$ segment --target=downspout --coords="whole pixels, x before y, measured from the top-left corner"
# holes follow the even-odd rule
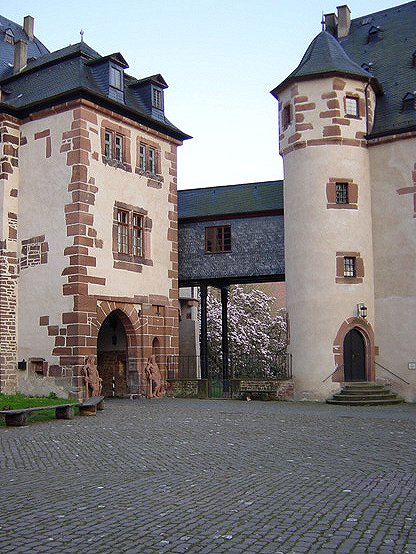
[[[368,104],[368,88],[370,85],[370,79],[369,79],[365,87],[364,94],[365,92],[365,108],[366,128],[366,140],[368,140],[369,130],[369,120],[368,111],[369,113]]]

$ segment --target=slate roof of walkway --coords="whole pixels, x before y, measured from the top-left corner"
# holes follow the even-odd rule
[[[211,217],[217,215],[247,214],[251,213],[283,210],[283,180],[271,181],[192,189],[178,191],[178,219]]]

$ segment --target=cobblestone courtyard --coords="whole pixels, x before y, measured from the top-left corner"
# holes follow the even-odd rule
[[[83,552],[104,553],[290,553],[416,553],[415,459],[416,441],[416,405],[375,408],[351,408],[314,404],[265,402],[209,401],[163,399],[159,401],[137,400],[108,400],[105,411],[96,416],[33,424],[23,428],[0,428],[1,451],[2,515],[0,522],[0,553],[33,553],[76,554]]]

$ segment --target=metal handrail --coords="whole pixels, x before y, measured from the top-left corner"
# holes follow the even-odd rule
[[[387,368],[377,362],[375,362],[375,366],[376,365],[380,367],[397,378],[407,384],[410,385],[410,382],[407,381]]]
[[[337,364],[333,370],[322,382],[323,383],[327,381],[337,370],[342,368],[344,366],[343,364],[339,365]]]

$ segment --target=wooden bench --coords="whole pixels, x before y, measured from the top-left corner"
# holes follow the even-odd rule
[[[91,416],[96,415],[97,410],[104,410],[104,396],[93,396],[81,403],[77,404],[81,416]]]
[[[77,404],[67,404],[43,406],[8,410],[1,410],[0,415],[5,415],[5,421],[7,426],[23,426],[27,425],[27,420],[29,416],[36,412],[47,410],[55,410],[55,417],[58,419],[74,419],[74,408]]]

